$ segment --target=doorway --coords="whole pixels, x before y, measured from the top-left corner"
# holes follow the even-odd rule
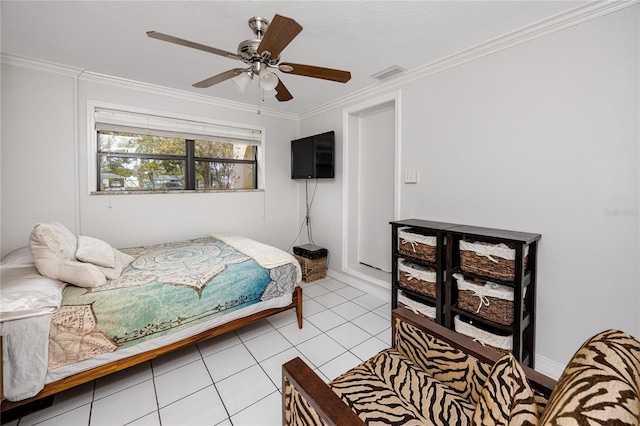
[[[344,189],[344,214],[343,223],[345,239],[343,245],[343,271],[386,288],[390,288],[391,256],[391,232],[389,222],[398,218],[398,195],[399,123],[399,93],[345,110]]]

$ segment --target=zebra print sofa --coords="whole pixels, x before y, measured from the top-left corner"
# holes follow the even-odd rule
[[[300,359],[296,358],[283,365],[283,425],[359,425],[370,424],[437,425],[492,425],[621,424],[640,425],[640,342],[625,333],[614,331],[603,332],[588,340],[578,351],[557,383],[553,380],[529,368],[521,366],[511,355],[504,356],[446,328],[402,308],[397,308],[392,315],[394,347],[382,351],[367,361],[326,384]]]

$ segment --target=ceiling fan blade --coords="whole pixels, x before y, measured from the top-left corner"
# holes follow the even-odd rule
[[[276,59],[282,51],[303,29],[295,20],[276,14],[274,17],[262,39],[257,51],[262,56],[268,55],[266,58]]]
[[[343,83],[348,82],[351,78],[351,73],[348,71],[312,66],[308,65],[289,63],[281,63],[279,66],[280,71],[285,73],[298,75],[322,79]]]
[[[148,37],[172,43],[200,50],[222,56],[233,59],[243,60],[240,56],[234,53],[226,51],[209,46],[165,34],[154,31],[149,31],[146,33]]]
[[[278,101],[282,102],[291,100],[293,97],[286,87],[284,85],[280,79],[275,89],[276,90],[276,94],[275,96]]]
[[[211,86],[222,82],[232,78],[247,70],[240,68],[235,68],[237,69],[232,69],[209,78],[193,84],[194,87],[201,88],[207,88]]]

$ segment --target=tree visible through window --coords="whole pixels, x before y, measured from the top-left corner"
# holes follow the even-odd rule
[[[194,150],[196,177],[196,188],[233,189],[245,187],[249,181],[255,186],[256,146],[248,145],[195,140],[194,145]]]
[[[220,141],[187,139],[131,133],[98,130],[98,165],[98,191],[143,191],[211,189],[229,190],[257,188],[257,150],[255,145]]]

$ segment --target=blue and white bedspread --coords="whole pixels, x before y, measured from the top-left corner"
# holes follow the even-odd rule
[[[199,330],[197,326],[255,304],[291,294],[300,279],[299,266],[293,257],[281,251],[241,237],[216,238],[210,237],[122,250],[137,259],[116,279],[99,288],[83,288],[67,286],[61,308],[53,315],[49,335],[49,373],[62,367],[109,353],[123,350],[174,333],[184,335],[186,329]]]

